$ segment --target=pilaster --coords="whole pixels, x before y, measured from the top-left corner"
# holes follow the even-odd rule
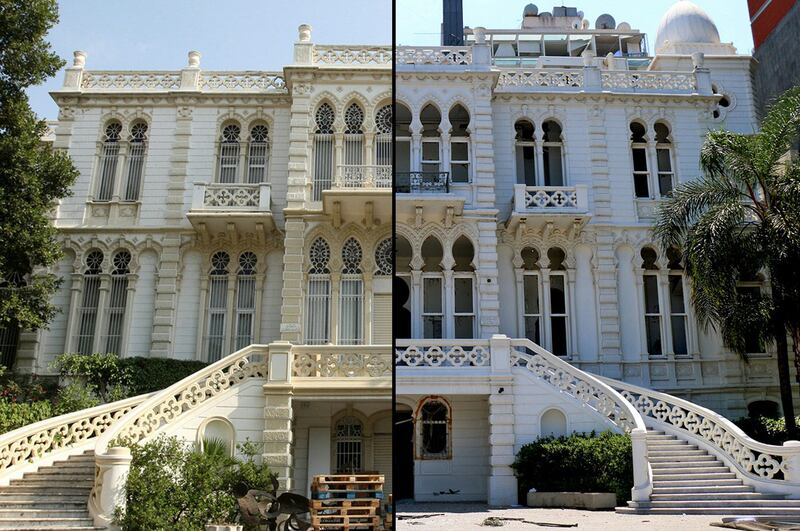
[[[293,411],[292,406],[293,394],[290,385],[278,383],[264,385],[265,399],[265,408],[264,412],[265,426],[263,435],[264,439],[263,462],[269,467],[271,472],[277,475],[281,490],[290,491],[292,487],[292,476],[293,458],[292,454],[293,432]]]

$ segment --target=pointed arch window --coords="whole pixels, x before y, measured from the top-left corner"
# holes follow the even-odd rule
[[[125,188],[125,192],[123,197],[125,201],[138,201],[140,196],[141,191],[145,157],[147,149],[147,139],[148,125],[143,121],[136,121],[131,126],[130,130],[129,151],[127,165],[127,178]]]
[[[534,126],[529,120],[518,120],[515,124],[515,141],[516,163],[517,184],[524,184],[527,186],[536,186],[536,160],[535,158],[536,148],[534,132]]]
[[[388,238],[383,240],[376,246],[375,253],[375,262],[377,266],[376,273],[377,276],[388,276],[392,275],[393,269],[393,264],[392,255],[393,251],[392,246],[392,240]]]
[[[418,456],[423,459],[451,459],[451,413],[449,405],[444,400],[432,398],[427,400],[420,406],[417,421]]]
[[[117,168],[120,151],[120,143],[122,131],[122,126],[120,122],[116,121],[111,121],[105,126],[104,136],[100,161],[100,176],[95,196],[95,200],[100,201],[111,201],[114,191]]]
[[[333,127],[335,116],[334,108],[325,101],[317,109],[315,113],[315,120],[316,128],[314,136],[314,167],[312,197],[314,201],[321,201],[323,191],[331,188],[333,175],[334,153],[334,135]]]
[[[306,301],[306,344],[326,344],[330,342],[330,303],[331,291],[329,262],[331,257],[329,244],[322,238],[317,238],[312,243],[309,249],[309,256],[310,268],[308,274]]]
[[[633,180],[635,197],[640,198],[650,198],[650,189],[649,182],[650,178],[648,162],[648,150],[645,127],[640,122],[632,122],[630,125],[631,137],[631,147],[633,170]]]
[[[339,308],[339,344],[356,345],[363,343],[363,309],[364,289],[361,265],[363,256],[362,247],[356,239],[351,237],[345,243],[342,248],[342,261],[343,265],[341,281]]]
[[[95,336],[100,295],[100,278],[104,256],[100,250],[93,250],[88,253],[85,259],[85,266],[83,278],[83,290],[81,304],[78,312],[79,326],[76,349],[80,354],[91,354],[94,350]]]
[[[453,299],[454,303],[453,316],[454,337],[460,339],[470,339],[476,337],[476,313],[475,274],[473,265],[474,255],[474,248],[471,241],[464,236],[460,236],[454,243],[452,247],[452,254],[454,259],[453,276]]]
[[[228,124],[223,127],[220,139],[218,165],[218,182],[223,183],[233,183],[237,182],[240,153],[240,145],[241,129],[238,124]]]
[[[540,290],[541,277],[539,263],[539,253],[534,249],[525,247],[520,254],[523,262],[522,273],[522,327],[526,337],[537,344],[542,344],[542,333],[541,329],[543,318]]]
[[[256,300],[256,274],[257,258],[254,252],[246,251],[239,256],[239,266],[237,274],[237,289],[235,314],[236,340],[235,350],[239,350],[252,344],[254,340],[254,327]]]
[[[431,179],[441,171],[441,146],[440,129],[441,115],[438,109],[429,103],[422,110],[420,114],[420,119],[422,123],[422,140],[421,169],[424,174],[429,174]],[[423,187],[425,177],[423,174]]]
[[[228,291],[230,256],[227,252],[220,251],[213,254],[211,261],[211,269],[209,274],[208,309],[208,320],[206,341],[207,361],[212,362],[221,359],[224,354],[228,303]]]
[[[457,104],[449,111],[449,120],[452,128],[450,135],[450,162],[451,182],[456,183],[468,183],[470,180],[470,139],[468,129],[470,118],[468,111],[461,105]]]
[[[441,264],[443,257],[443,248],[440,241],[433,236],[429,236],[423,243],[421,249],[421,254],[424,261],[422,277],[422,333],[424,338],[439,339],[444,338],[444,295],[445,291],[444,276]]]
[[[106,311],[108,318],[107,332],[105,342],[105,352],[121,354],[123,331],[128,294],[128,277],[130,272],[131,254],[126,250],[120,250],[112,258],[111,287],[109,294],[109,303]]]
[[[650,248],[646,248],[641,251],[643,274],[644,323],[645,329],[646,351],[651,356],[659,356],[663,354],[663,346],[661,330],[661,307],[659,291],[657,256],[656,251]]]
[[[359,166],[364,164],[364,137],[363,133],[364,111],[357,103],[353,102],[345,109],[344,156],[344,164],[350,166]]]
[[[657,179],[660,197],[667,197],[671,196],[675,183],[674,179],[672,146],[670,138],[670,132],[669,128],[666,124],[659,122],[654,125],[656,144]]]
[[[392,109],[392,105],[386,105],[379,108],[375,115],[375,128],[376,132],[375,147],[375,164],[379,166],[392,166],[393,161],[392,140],[393,120]]]
[[[336,425],[336,438],[335,442],[336,464],[336,473],[341,474],[351,474],[363,471],[363,426],[359,419],[353,416],[346,416],[338,421]]]
[[[544,182],[544,186],[564,186],[565,182],[564,169],[564,145],[562,135],[562,127],[556,122],[551,120],[544,122],[542,126],[543,134],[543,145],[542,150],[543,160]]]
[[[267,171],[269,156],[269,144],[268,127],[263,124],[259,124],[252,127],[250,131],[248,151],[248,163],[247,182],[253,184],[266,182],[267,178]]]

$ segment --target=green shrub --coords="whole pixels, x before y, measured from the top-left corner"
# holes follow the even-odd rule
[[[633,485],[633,469],[630,436],[603,432],[598,435],[593,432],[589,434],[576,434],[566,437],[544,437],[522,447],[518,453],[512,466],[518,479],[520,501],[524,503],[528,490],[534,487],[537,491],[550,492],[611,492],[616,493],[618,504],[623,504],[630,499]]]
[[[133,357],[121,359],[122,365],[130,376],[128,384],[129,396],[134,396],[164,389],[207,366],[207,364],[199,361],[180,360],[164,358]]]
[[[139,531],[145,529],[155,531],[199,531],[208,523],[232,523],[236,518],[238,507],[234,494],[236,487],[259,488],[272,483],[263,483],[264,478],[272,481],[267,466],[255,463],[253,456],[246,453],[249,442],[239,446],[239,450],[246,456],[244,460],[231,458],[227,452],[222,450],[223,445],[213,441],[206,442],[204,451],[175,437],[162,436],[144,445],[131,445],[132,461],[126,484],[126,509],[118,508],[115,512],[115,521],[123,531]]]
[[[69,413],[98,406],[101,402],[93,386],[89,384],[82,384],[77,382],[73,382],[60,389],[56,398],[54,411],[56,415],[60,415]]]
[[[5,433],[26,425],[34,423],[54,416],[54,409],[50,401],[24,402],[15,402],[5,399],[0,399],[0,433]]]
[[[786,441],[791,439],[786,432],[785,418],[771,418],[760,416],[755,418],[751,417],[741,418],[735,422],[737,426],[753,439],[766,444],[781,445]],[[797,417],[796,421],[800,426],[800,417]]]
[[[103,354],[98,353],[90,354],[67,353],[57,356],[54,365],[59,371],[61,375],[81,380],[90,385],[94,388],[103,402],[109,402],[114,389],[129,386],[131,379],[130,370],[116,354],[111,353]]]

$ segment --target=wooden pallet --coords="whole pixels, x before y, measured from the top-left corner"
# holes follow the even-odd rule
[[[384,523],[384,531],[393,531],[394,517],[393,497],[390,493],[388,500],[388,502],[385,508]]]
[[[375,531],[379,529],[381,519],[378,515],[370,516],[329,515],[319,514],[312,514],[312,524],[315,529],[338,529],[344,531],[357,530],[366,530]]]
[[[312,524],[315,530],[363,531],[379,531],[383,518],[380,513],[383,496],[384,477],[379,474],[334,474],[315,476],[312,482],[311,495],[311,510]]]
[[[379,507],[380,505],[380,499],[374,498],[356,498],[352,499],[342,498],[325,498],[311,500],[311,507],[314,509],[344,508]]]

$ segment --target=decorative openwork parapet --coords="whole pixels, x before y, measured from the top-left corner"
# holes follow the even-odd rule
[[[560,186],[535,186],[515,185],[514,206],[514,211],[520,213],[541,210],[548,211],[588,212],[588,191],[585,185],[579,185],[570,187]]]
[[[337,171],[336,177],[333,184],[333,188],[354,189],[362,189],[381,188],[388,189],[392,187],[392,166],[388,165],[339,165]]]
[[[680,398],[607,378],[601,379],[625,397],[641,415],[701,441],[716,450],[718,454],[735,467],[743,477],[758,480],[773,480],[785,484],[791,483],[800,488],[800,443],[793,441],[787,442],[785,446],[776,446],[761,443],[752,439],[729,420],[715,412]]]
[[[551,89],[554,88],[582,88],[584,85],[584,73],[582,69],[560,70],[545,68],[539,69],[503,69],[500,74],[497,84],[497,88],[501,89],[505,87],[539,87]]]
[[[449,193],[449,172],[397,172],[395,175],[395,188],[397,193],[408,193],[412,194],[427,193]]]
[[[94,90],[103,91],[110,90],[133,91],[156,90],[178,90],[181,85],[181,74],[178,70],[174,72],[166,71],[84,71],[80,86],[81,90]]]
[[[192,210],[237,210],[270,212],[270,185],[265,183],[255,184],[230,184],[216,183],[212,184],[200,183],[195,183],[192,205]]]
[[[51,418],[14,430],[0,436],[0,484],[5,484],[18,469],[33,461],[60,450],[85,444],[102,435],[117,423],[121,418],[151,395],[143,395],[99,406],[93,408]]]
[[[482,340],[447,340],[416,339],[412,340],[397,340],[397,347],[395,351],[395,365],[399,367],[489,367],[491,363],[491,355],[488,341]]]
[[[315,45],[313,51],[312,60],[314,64],[322,65],[343,66],[391,66],[393,55],[391,47],[371,46],[327,46]]]
[[[286,92],[286,85],[284,77],[280,73],[268,72],[246,72],[224,71],[202,71],[199,77],[198,85],[200,91],[231,91],[280,92]]]
[[[399,47],[396,52],[396,58],[397,64],[416,65],[470,65],[473,61],[473,54],[471,46],[464,46],[460,47]]]
[[[601,73],[602,86],[604,90],[658,91],[672,92],[676,91],[685,92],[695,92],[697,85],[695,73],[691,72],[641,71],[606,71]]]
[[[299,378],[364,378],[391,377],[392,373],[390,347],[362,346],[321,345],[319,346],[292,346],[292,376]]]

